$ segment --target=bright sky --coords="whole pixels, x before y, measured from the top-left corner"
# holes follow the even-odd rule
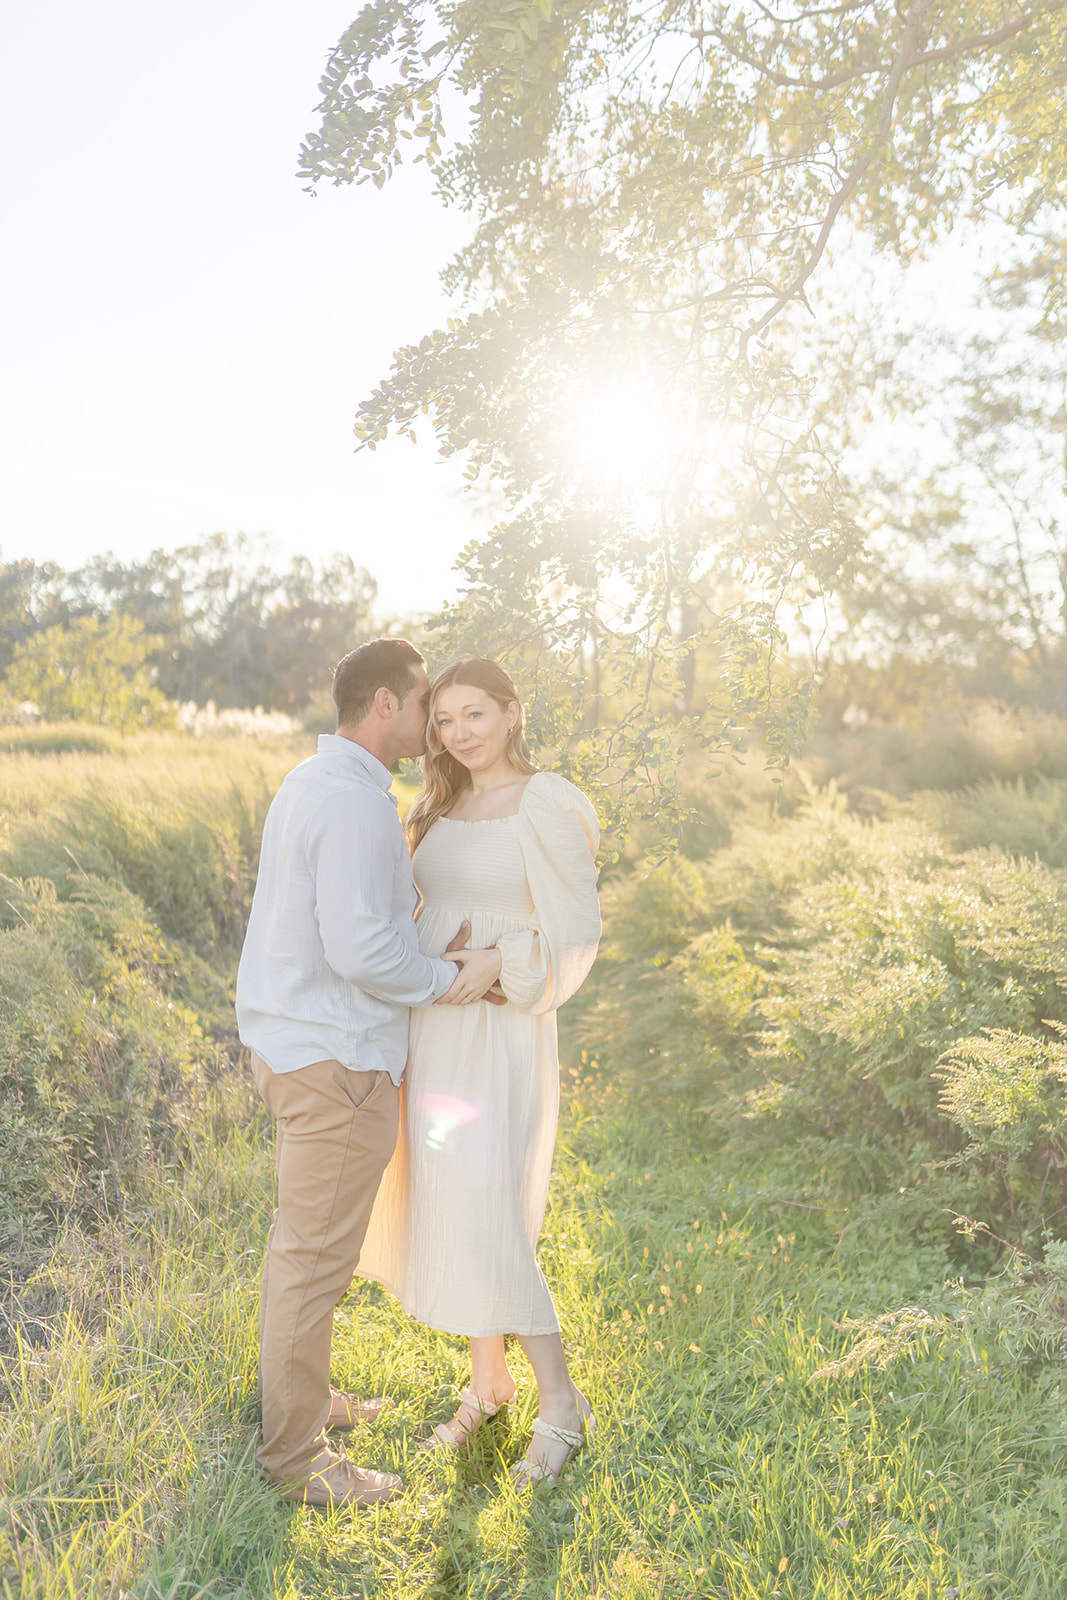
[[[299,143],[316,120],[317,85],[327,54],[360,8],[361,0],[188,0],[178,9],[120,0],[52,0],[9,9],[0,75],[0,145],[5,243],[0,262],[0,560],[28,555],[70,566],[109,548],[125,559],[197,540],[216,530],[270,534],[276,559],[346,550],[379,579],[381,609],[397,614],[430,609],[452,591],[451,562],[477,528],[459,490],[459,469],[404,441],[355,456],[351,428],[357,403],[387,370],[392,349],[439,326],[447,312],[435,275],[465,236],[468,219],[436,205],[421,167],[403,171],[386,189],[324,189],[312,199],[294,177]]]

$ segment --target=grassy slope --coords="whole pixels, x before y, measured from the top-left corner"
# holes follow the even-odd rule
[[[813,1216],[761,1194],[751,1176],[720,1170],[713,1154],[589,1084],[571,1087],[543,1251],[580,1379],[596,1405],[600,1433],[559,1490],[517,1496],[505,1477],[533,1416],[529,1382],[509,1424],[495,1425],[465,1463],[418,1456],[411,1447],[427,1421],[445,1417],[466,1375],[461,1342],[410,1324],[382,1292],[357,1285],[337,1316],[335,1379],[360,1390],[384,1385],[399,1401],[389,1421],[352,1439],[353,1454],[407,1476],[408,1498],[377,1513],[321,1515],[280,1506],[254,1469],[256,1284],[270,1189],[269,1127],[240,1087],[212,1108],[216,1130],[146,1212],[93,1240],[65,1239],[44,1274],[65,1315],[52,1348],[24,1346],[8,1367],[0,1472],[10,1491],[0,1544],[7,1594],[35,1597],[346,1596],[816,1596],[1054,1596],[1067,1562],[1061,1385],[1042,1384],[937,1322],[892,1366],[811,1380],[847,1344],[832,1320],[918,1299],[950,1302],[903,1241],[853,1234],[835,1251],[841,1220]]]
[[[338,1313],[334,1379],[356,1389],[388,1388],[399,1404],[386,1423],[352,1437],[353,1455],[406,1474],[408,1497],[380,1512],[322,1516],[281,1506],[255,1473],[255,1316],[259,1262],[270,1206],[270,1128],[239,1073],[204,1096],[185,1166],[159,1172],[136,1212],[110,1216],[91,1237],[69,1229],[19,1300],[41,1319],[9,1337],[0,1425],[0,1588],[6,1597],[295,1600],[348,1596],[555,1596],[904,1597],[1053,1600],[1067,1566],[1063,1478],[1065,1388],[1055,1367],[1014,1360],[1006,1326],[982,1341],[958,1291],[943,1288],[947,1265],[886,1228],[792,1205],[772,1177],[708,1146],[704,1123],[628,1104],[617,1090],[571,1071],[542,1256],[559,1305],[576,1372],[600,1416],[599,1435],[559,1489],[516,1495],[505,1470],[524,1445],[534,1400],[527,1380],[509,1423],[493,1424],[466,1462],[419,1457],[411,1446],[427,1423],[447,1416],[466,1374],[462,1342],[410,1324],[381,1291],[359,1284]],[[833,1323],[919,1302],[930,1315],[882,1341],[881,1360],[814,1378],[853,1343]],[[176,745],[169,758],[179,788],[191,771]],[[25,793],[41,795],[46,773],[26,772]],[[254,759],[235,743],[222,766]]]

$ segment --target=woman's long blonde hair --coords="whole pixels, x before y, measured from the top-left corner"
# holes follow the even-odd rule
[[[470,771],[442,746],[434,715],[441,690],[458,684],[479,688],[505,710],[513,702],[519,709],[507,744],[506,757],[518,773],[532,774],[539,770],[531,759],[525,736],[525,712],[510,674],[499,664],[485,658],[467,658],[442,671],[432,684],[426,737],[427,752],[422,761],[424,784],[408,815],[407,824],[409,846],[413,852],[434,822],[449,811],[461,793],[472,785]]]

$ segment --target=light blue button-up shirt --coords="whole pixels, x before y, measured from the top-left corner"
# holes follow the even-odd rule
[[[413,918],[417,900],[408,851],[387,768],[363,747],[338,734],[319,737],[317,753],[288,774],[272,803],[265,822],[258,877],[237,978],[236,1008],[240,1038],[276,1072],[288,1072],[331,1058],[354,1070],[386,1071],[399,1084],[406,1063],[409,1007],[429,1004],[449,988],[458,973],[456,964],[421,954]]]

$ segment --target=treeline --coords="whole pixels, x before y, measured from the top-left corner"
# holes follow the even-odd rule
[[[0,562],[0,693],[9,699],[52,700],[55,706],[85,704],[81,713],[96,721],[92,697],[100,692],[91,668],[93,655],[123,656],[120,667],[128,683],[141,673],[141,704],[149,686],[161,700],[244,708],[264,706],[298,713],[327,682],[330,666],[373,631],[374,578],[348,555],[335,552],[318,563],[298,554],[281,571],[271,564],[264,540],[217,533],[202,542],[172,550],[156,549],[142,560],[124,562],[106,553],[73,570],[30,558]],[[71,695],[80,676],[81,699]]]

